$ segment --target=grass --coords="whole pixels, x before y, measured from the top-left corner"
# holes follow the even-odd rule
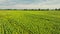
[[[1,11],[0,12],[0,34],[60,34],[60,12],[58,11],[22,11],[14,10],[16,11],[12,10],[6,10],[8,11],[4,10],[6,11],[3,10]]]

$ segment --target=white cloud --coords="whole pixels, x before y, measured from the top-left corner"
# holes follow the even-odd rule
[[[13,6],[16,7],[21,8],[19,7],[26,8],[60,8],[60,4],[52,5],[48,5],[42,4],[32,5],[34,4],[26,5],[18,5],[20,4]]]
[[[60,4],[54,5],[39,5],[41,4],[34,5],[32,4],[28,5],[16,4],[18,5],[8,6],[0,6],[0,8],[7,8],[18,9],[28,8],[27,9],[35,8],[33,9],[37,8],[35,9],[40,8],[46,8],[44,9],[48,8],[52,9],[53,8],[60,8]]]
[[[4,2],[8,0],[0,0],[0,2]]]
[[[0,6],[0,9],[5,8],[11,8],[20,9],[27,8],[31,8],[29,9],[34,8],[34,9],[37,8],[60,8],[60,0],[48,0],[46,1],[41,3],[35,4],[18,4],[5,6]],[[5,1],[7,0],[3,0]],[[11,2],[10,4],[12,4]],[[0,0],[0,1],[1,1],[2,0]]]

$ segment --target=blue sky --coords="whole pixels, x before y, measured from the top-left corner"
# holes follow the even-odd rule
[[[60,8],[60,0],[0,0],[0,9],[24,9],[25,8],[29,9],[34,8],[34,9],[41,8]]]

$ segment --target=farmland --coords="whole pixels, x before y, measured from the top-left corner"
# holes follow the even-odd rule
[[[0,13],[0,34],[60,34],[60,11],[24,11],[14,10],[16,11],[12,10],[1,10]]]

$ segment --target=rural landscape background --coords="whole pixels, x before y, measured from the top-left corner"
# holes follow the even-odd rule
[[[0,34],[60,34],[60,0],[0,0]]]
[[[47,9],[43,10],[26,10],[28,9],[23,10],[19,10],[15,9],[16,10],[7,9],[9,10],[0,10],[0,34],[60,34],[60,11],[58,10],[45,10]]]

